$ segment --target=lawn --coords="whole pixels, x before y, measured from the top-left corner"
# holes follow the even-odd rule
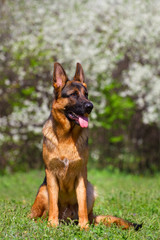
[[[78,226],[72,223],[69,225],[62,224],[56,229],[47,226],[47,221],[38,221],[37,223],[27,218],[30,209],[35,197],[37,190],[43,179],[44,175],[44,171],[31,171],[27,173],[17,173],[13,175],[0,176],[0,239],[82,239],[142,239],[160,239],[160,174],[153,177],[136,176],[118,173],[113,173],[104,170],[102,171],[93,170],[89,172],[89,180],[96,186],[98,194],[94,209],[96,214],[110,214],[124,218],[133,222],[143,223],[142,229],[137,232],[132,229],[125,231],[113,225],[110,229],[102,225],[90,227],[89,231],[80,230]]]

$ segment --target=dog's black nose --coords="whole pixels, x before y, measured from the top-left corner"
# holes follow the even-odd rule
[[[85,111],[89,114],[90,114],[93,108],[93,104],[91,102],[87,102],[85,105]]]

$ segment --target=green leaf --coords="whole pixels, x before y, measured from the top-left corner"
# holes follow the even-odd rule
[[[35,88],[33,87],[28,87],[26,88],[21,90],[22,94],[26,96],[28,96],[32,94],[35,90]]]
[[[110,140],[111,143],[117,143],[122,141],[123,140],[123,136],[120,135],[120,136],[111,137]]]

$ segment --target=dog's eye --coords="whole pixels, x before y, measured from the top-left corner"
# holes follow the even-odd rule
[[[74,92],[69,95],[71,96],[77,96],[77,92]]]
[[[88,100],[88,93],[86,91],[85,96]]]

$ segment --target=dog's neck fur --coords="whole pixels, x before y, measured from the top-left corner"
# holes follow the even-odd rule
[[[69,131],[64,132],[61,123],[58,123],[56,118],[56,122],[51,113],[51,115],[45,123],[43,129],[43,134],[44,136],[43,143],[47,148],[49,152],[53,152],[56,148],[58,151],[58,155],[57,155],[61,160],[61,153],[59,156],[59,150],[58,150],[62,145],[61,151],[63,152],[63,149],[66,144],[67,148],[67,152],[68,152],[67,156],[63,153],[63,159],[65,156],[70,160],[85,159],[86,159],[87,162],[88,156],[88,150],[84,151],[88,146],[88,129],[86,128],[84,129],[76,125],[74,127],[70,126]],[[74,154],[75,155],[70,158],[69,156],[73,151],[74,148]],[[60,113],[56,113],[57,116]]]
[[[54,138],[54,144],[56,139],[59,141],[64,141],[69,138],[72,138],[75,143],[77,142],[79,137],[83,135],[85,135],[87,139],[88,137],[88,129],[84,129],[79,126],[73,122],[70,122],[64,115],[62,111],[55,109],[52,108],[51,114],[47,121],[45,123],[43,129],[43,133],[44,137],[48,138],[52,143]],[[55,130],[53,132],[53,125]]]

